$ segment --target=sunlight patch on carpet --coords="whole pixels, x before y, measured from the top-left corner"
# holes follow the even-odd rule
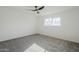
[[[35,43],[33,44],[29,47],[29,48],[24,51],[25,52],[47,52],[47,51]]]

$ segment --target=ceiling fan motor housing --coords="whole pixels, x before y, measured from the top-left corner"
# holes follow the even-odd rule
[[[41,10],[45,7],[43,6],[42,6],[38,8],[38,6],[35,6],[35,10],[32,11],[37,11],[37,14],[39,14],[39,10]]]

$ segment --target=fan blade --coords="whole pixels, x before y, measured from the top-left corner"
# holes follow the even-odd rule
[[[38,9],[39,10],[41,10],[45,7],[43,6]]]
[[[36,5],[35,7],[34,5],[35,9],[33,10],[31,11],[37,11],[38,10]]]
[[[37,11],[37,9],[33,10],[31,11]]]

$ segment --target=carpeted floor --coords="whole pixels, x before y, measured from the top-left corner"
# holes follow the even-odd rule
[[[55,38],[46,36],[45,35],[35,34],[36,35],[32,35],[19,38],[14,39],[1,42],[0,43],[0,52],[79,52],[79,44],[77,43],[72,42],[68,41],[67,41],[60,39]]]

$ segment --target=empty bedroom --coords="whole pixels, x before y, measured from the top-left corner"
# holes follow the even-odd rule
[[[79,52],[79,7],[77,6],[0,6],[0,52]]]

